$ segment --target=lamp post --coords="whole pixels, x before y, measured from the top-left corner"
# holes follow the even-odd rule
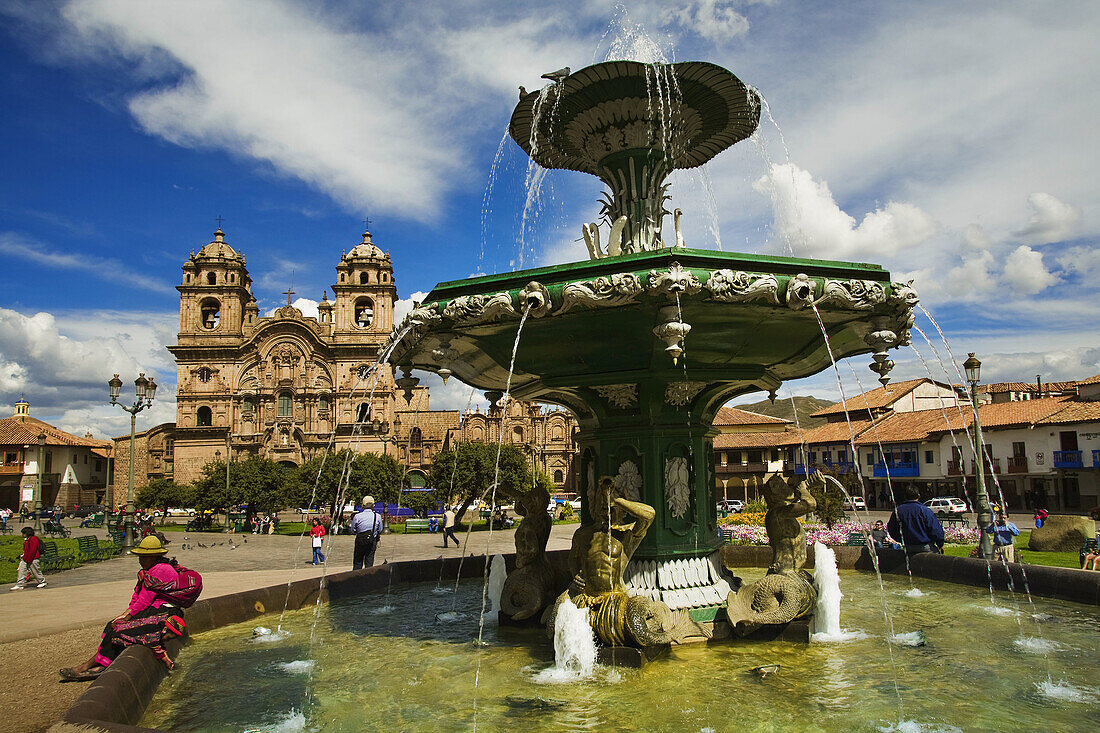
[[[132,528],[135,509],[134,500],[134,473],[136,414],[151,406],[157,387],[154,379],[146,379],[144,373],[140,373],[135,382],[135,403],[129,407],[117,401],[123,384],[116,373],[108,383],[112,405],[117,405],[130,414],[131,420],[131,425],[129,449],[129,470],[126,513],[124,517],[124,525],[123,550],[130,549],[133,545]]]
[[[35,515],[34,529],[38,532],[42,530],[41,517],[43,506],[42,494],[44,475],[44,457],[45,453],[46,437],[44,433],[40,433],[37,437],[38,451],[38,478],[36,486],[34,503]]]
[[[990,559],[992,555],[992,541],[986,528],[992,523],[992,514],[986,489],[984,476],[985,464],[985,454],[981,439],[981,428],[978,411],[977,388],[980,377],[981,362],[976,358],[974,353],[969,353],[968,358],[963,365],[970,388],[971,399],[974,416],[974,445],[976,461],[975,479],[976,483],[977,519],[980,531],[979,558]]]

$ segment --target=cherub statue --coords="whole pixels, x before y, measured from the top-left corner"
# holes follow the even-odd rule
[[[805,516],[816,509],[816,502],[809,490],[811,486],[825,487],[824,476],[817,470],[810,477],[791,488],[787,482],[778,475],[774,475],[762,486],[767,508],[765,526],[773,553],[773,560],[768,573],[793,573],[804,568],[807,556],[805,533],[797,517]]]
[[[530,618],[549,604],[565,581],[563,574],[546,559],[545,551],[552,524],[546,510],[549,500],[549,494],[543,486],[538,485],[516,499],[516,511],[524,518],[515,532],[516,556],[516,567],[505,581],[501,598],[501,610],[517,621]]]

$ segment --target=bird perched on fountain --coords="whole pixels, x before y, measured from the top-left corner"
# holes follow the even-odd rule
[[[556,83],[560,82],[570,75],[570,67],[567,66],[555,71],[544,74],[541,77]]]
[[[527,91],[524,86],[520,85],[518,89],[519,89],[519,95],[521,99],[525,96],[527,95]]]

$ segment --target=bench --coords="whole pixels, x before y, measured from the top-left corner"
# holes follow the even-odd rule
[[[421,518],[412,518],[406,520],[404,523],[406,534],[413,531],[419,532],[424,531],[429,531],[429,520]]]
[[[1079,565],[1083,568],[1085,561],[1085,556],[1090,553],[1094,554],[1098,552],[1097,539],[1096,537],[1086,540],[1079,553]]]
[[[963,517],[954,516],[950,517],[940,517],[939,520],[942,525],[948,525],[964,527],[968,527],[970,523],[968,518]]]
[[[6,523],[0,526],[0,535],[6,535],[14,533],[14,528]]]
[[[71,531],[64,527],[60,521],[46,520],[43,524],[43,533],[55,537],[66,538],[71,535]]]
[[[98,560],[110,558],[114,555],[114,547],[101,547],[97,538],[90,535],[78,537],[78,555],[81,560]]]
[[[850,547],[861,547],[867,545],[867,540],[863,532],[853,531],[848,533],[845,546]]]
[[[57,548],[56,542],[48,540],[41,542],[41,552],[40,563],[43,571],[46,572],[75,566],[76,558],[72,555],[60,555]]]
[[[92,514],[80,523],[80,527],[102,528],[104,519],[103,514]]]
[[[196,517],[187,522],[186,531],[207,531],[213,527],[213,520],[208,517]]]
[[[112,526],[109,526],[107,530],[108,536],[114,546],[113,551],[118,552],[124,543],[126,531],[125,529]]]

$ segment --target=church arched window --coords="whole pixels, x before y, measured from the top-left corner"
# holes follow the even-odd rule
[[[197,411],[197,427],[208,427],[212,425],[212,411],[210,407],[206,406],[200,406]]]
[[[211,330],[217,328],[220,321],[220,305],[219,301],[213,298],[208,298],[203,300],[200,306],[200,314],[202,327]]]
[[[321,395],[318,400],[318,411],[323,413],[327,413],[329,409],[329,399],[326,395]]]
[[[369,274],[366,272],[361,272],[359,276],[359,284],[368,284],[369,280]]]
[[[356,423],[365,423],[371,420],[371,412],[370,405],[366,403],[360,403],[357,408],[356,415]]]
[[[555,469],[553,473],[553,482],[556,484],[560,484],[564,481],[563,471],[559,469]]]
[[[409,444],[411,449],[419,449],[422,445],[422,433],[420,427],[413,427],[410,432]]]
[[[522,426],[515,426],[512,431],[512,442],[518,444],[524,442],[524,432]]]
[[[210,271],[207,275],[207,283],[210,285],[216,285],[216,273]]]
[[[357,326],[363,328],[370,326],[373,321],[373,301],[369,298],[364,297],[356,300],[354,308],[354,319]]]
[[[292,413],[292,399],[289,393],[284,392],[279,394],[278,399],[278,417],[290,417]]]

